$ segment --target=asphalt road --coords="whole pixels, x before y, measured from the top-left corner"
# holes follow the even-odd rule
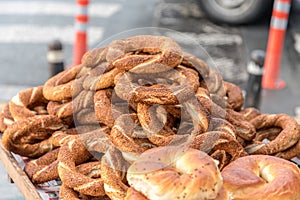
[[[222,65],[220,69],[225,73],[233,73],[238,77],[241,75],[239,71],[226,70],[234,65],[243,65],[244,60],[241,52],[244,48],[241,33],[239,29],[226,27],[216,26],[204,18],[194,1],[157,1],[147,1],[143,0],[135,1],[114,0],[112,1],[92,1],[90,6],[89,39],[89,49],[99,45],[104,41],[111,38],[124,37],[133,34],[165,34],[176,39],[181,40],[181,43],[194,54],[200,53],[205,50],[212,58],[217,66]],[[46,58],[48,43],[53,39],[58,38],[64,43],[64,57],[65,65],[70,65],[72,62],[72,46],[74,42],[74,11],[76,10],[74,1],[65,1],[49,1],[45,4],[38,1],[0,1],[0,13],[1,17],[0,24],[0,49],[1,53],[0,58],[1,75],[0,76],[0,84],[19,85],[36,85],[43,84],[48,77],[47,59]],[[176,32],[184,33],[187,41],[182,41]],[[200,50],[196,46],[195,42],[203,46],[204,50]]]
[[[269,19],[263,19],[258,23],[234,27],[214,24],[207,19],[193,0],[182,1],[178,0],[104,0],[100,1],[92,0],[89,8],[90,16],[88,35],[89,49],[107,44],[111,40],[138,34],[162,34],[173,38],[182,46],[184,50],[204,59],[210,66],[220,71],[225,80],[238,84],[241,88],[245,88],[248,76],[247,67],[251,51],[255,49],[266,50],[269,27]],[[0,0],[0,101],[6,102],[20,90],[29,87],[43,84],[49,77],[49,70],[46,56],[48,45],[54,38],[62,41],[64,46],[64,66],[72,65],[72,46],[74,42],[74,19],[76,11],[75,1],[71,0],[26,1],[14,0]],[[300,40],[299,8],[295,7],[291,15],[283,54],[280,74],[287,85],[283,90],[262,90],[261,112],[295,114],[300,105],[299,101],[300,93],[299,87],[300,83],[300,64],[299,60]],[[3,175],[5,171],[0,166],[1,174],[0,185],[1,199],[22,199],[14,185],[8,185]]]

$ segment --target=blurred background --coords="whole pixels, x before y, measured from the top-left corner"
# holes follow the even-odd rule
[[[149,34],[157,34],[162,27],[165,35],[176,38],[176,31],[180,32],[203,47],[212,59],[213,63],[222,74],[224,80],[238,84],[244,91],[247,86],[249,75],[247,68],[253,50],[260,49],[265,51],[267,47],[269,29],[273,0],[253,0],[254,4],[249,4],[250,0],[214,0],[215,4],[211,3],[202,3],[206,0],[154,0],[150,1],[144,0],[91,0],[88,9],[89,20],[88,25],[88,49],[95,48],[111,37],[129,30],[146,27],[153,27],[146,30]],[[71,66],[73,62],[73,48],[75,37],[75,16],[78,9],[74,0],[0,0],[0,102],[7,102],[20,90],[30,87],[44,84],[49,77],[49,67],[47,59],[48,46],[54,39],[58,39],[63,44],[63,60],[65,67]],[[300,80],[300,23],[299,19],[300,13],[300,0],[293,0],[285,39],[280,68],[280,77],[285,81],[286,86],[279,90],[262,89],[259,109],[265,113],[286,113],[294,116],[299,114]],[[1,166],[0,193],[0,199],[23,199],[17,188],[6,180],[5,171]],[[184,40],[179,43],[193,53],[192,45]]]

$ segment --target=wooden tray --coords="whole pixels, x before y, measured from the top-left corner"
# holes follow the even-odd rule
[[[16,185],[23,195],[26,200],[41,200],[43,199],[24,171],[23,171],[13,155],[2,147],[2,145],[0,145],[0,159],[9,176]],[[0,142],[1,144],[1,140],[0,138]]]

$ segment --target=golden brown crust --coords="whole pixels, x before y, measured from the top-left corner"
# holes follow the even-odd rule
[[[246,151],[250,154],[265,154],[269,155],[283,151],[284,151],[296,144],[300,139],[300,126],[295,119],[290,116],[286,114],[262,114],[251,121],[255,128],[259,130],[263,128],[280,127],[282,130],[275,139],[266,144],[262,142],[253,144],[246,147]]]
[[[43,86],[37,86],[39,87],[34,87],[26,89],[17,93],[10,101],[9,104],[9,110],[11,115],[15,121],[21,120],[26,118],[35,116],[37,114],[47,114],[46,110],[45,108],[48,102],[43,95]],[[45,111],[45,113],[38,113],[33,109],[38,106],[44,107]]]
[[[181,63],[181,65],[191,68],[195,69],[198,73],[199,74],[199,78],[203,79],[209,75],[209,70],[210,72],[208,65],[202,60],[198,58],[193,55],[186,52],[183,52],[183,59]]]
[[[51,134],[55,131],[61,129],[65,126],[62,121],[55,116],[47,115],[39,115],[18,121],[14,123],[6,129],[3,134],[2,141],[2,145],[8,150],[23,156],[32,157],[37,157],[42,155],[49,151],[51,151],[53,147],[52,141],[50,138]]]
[[[54,101],[49,101],[49,103],[47,105],[47,110],[50,115],[56,115],[58,118],[63,119],[70,117],[72,117],[73,113],[72,107],[73,107],[72,103],[74,102],[70,101],[60,101],[62,102]]]
[[[117,68],[114,68],[113,66],[106,62],[103,62],[92,70],[84,79],[83,84],[83,88],[87,90],[91,90],[94,91],[108,88],[114,86],[114,77],[123,72],[123,71]]]
[[[228,153],[227,154],[225,150],[219,150],[219,149],[215,151],[210,155],[213,159],[220,161],[219,162],[218,166],[221,171],[225,166],[229,164],[231,160],[231,156]]]
[[[49,152],[35,160],[32,160],[26,164],[24,170],[33,183],[43,183],[47,181],[54,180],[58,178],[58,174],[57,167],[58,164],[57,157],[59,151],[59,147]]]
[[[8,125],[11,125],[6,123],[8,122],[5,123],[5,114],[4,113],[0,113],[0,132],[2,133],[6,130]],[[12,123],[14,122],[10,120],[11,124]]]
[[[217,103],[212,102],[211,114],[213,117],[222,118],[228,121],[228,122],[232,124],[235,129],[237,137],[240,137],[245,140],[250,141],[255,137],[256,131],[254,125],[252,124],[248,121],[246,119],[242,114],[231,109],[227,109],[223,108],[216,104]]]
[[[274,155],[276,156],[284,159],[289,160],[295,157],[298,157],[299,159],[300,151],[300,139],[296,144],[289,148],[283,151],[276,154]]]
[[[200,86],[208,89],[209,93],[219,95],[217,96],[224,97],[226,93],[223,82],[223,79],[220,73],[215,70],[210,70],[209,75],[203,79],[200,83]]]
[[[140,132],[138,129],[139,125],[138,122],[138,118],[136,114],[124,114],[117,118],[114,125],[111,130],[110,137],[112,142],[116,147],[122,151],[133,154],[135,154],[139,155],[150,147],[150,145],[144,146],[138,143],[134,137],[133,136],[136,132]],[[147,138],[147,136],[146,135],[142,136],[142,135],[139,137],[143,138]]]
[[[69,199],[80,200],[78,199],[89,200],[101,200],[110,199],[106,196],[91,196],[76,192],[74,189],[68,187],[64,184],[62,184],[59,194],[60,194],[60,198],[68,200]],[[100,173],[101,169],[100,171],[101,162],[97,161],[93,161],[85,163],[76,166],[77,171],[82,174],[92,178],[99,178],[101,177]]]
[[[89,177],[93,178],[97,178],[101,177],[101,171],[100,173],[101,169],[100,170],[101,166],[101,162],[99,161],[89,161],[91,162],[84,163],[77,166],[76,166],[77,169],[79,173],[86,175]],[[77,163],[75,164],[77,165]]]
[[[105,195],[104,187],[104,183],[101,176],[99,178],[99,162],[97,162],[96,173],[90,173],[86,174],[84,171],[80,172],[80,169],[76,169],[77,161],[83,159],[87,160],[92,157],[93,152],[104,153],[112,146],[107,136],[108,128],[99,128],[92,131],[80,134],[80,137],[74,139],[63,145],[60,149],[58,156],[58,172],[60,178],[67,187],[72,189],[78,192],[82,195],[84,195],[96,197]],[[102,159],[95,156],[95,158]],[[91,168],[94,169],[95,165]]]
[[[252,155],[240,158],[231,163],[223,169],[222,174],[225,189],[229,192],[233,199],[248,200],[263,200],[268,199],[277,200],[288,199],[295,200],[300,198],[300,170],[296,165],[288,161],[273,156],[263,155]]]
[[[249,108],[245,108],[238,112],[242,114],[247,121],[249,121],[260,115],[261,113],[257,108],[251,107],[247,107]]]
[[[152,106],[147,104],[139,103],[138,102],[137,109],[137,113],[138,119],[144,131],[147,135],[147,138],[154,144],[159,146],[163,146],[167,145],[171,142],[177,138],[182,137],[179,135],[175,135],[171,128],[166,125],[166,123],[167,119],[164,121],[160,121],[156,115],[158,113],[156,109],[160,108],[155,105]],[[167,116],[163,117],[167,118]]]
[[[14,120],[9,110],[9,104],[7,104],[9,103],[5,104],[1,113],[0,114],[0,132],[2,132],[3,133],[9,125],[10,126],[14,121]]]
[[[176,199],[180,198],[189,199],[212,199],[216,198],[222,185],[222,181],[221,174],[214,160],[205,153],[195,149],[186,149],[182,147],[169,146],[167,147],[160,147],[148,150],[141,155],[137,161],[130,166],[127,172],[127,178],[129,185],[150,199]],[[160,184],[160,188],[156,186]]]
[[[235,128],[236,130],[236,134],[242,138],[246,140],[252,140],[255,136],[256,133],[255,126],[245,119],[243,115],[231,109],[226,109],[226,114],[225,119],[231,123]]]
[[[131,72],[136,73],[159,73],[170,69],[179,65],[182,60],[182,51],[179,45],[174,41],[170,38],[162,36],[141,35],[114,41],[109,44],[106,60],[111,63],[118,68],[123,68],[124,65],[127,68],[131,68]],[[136,52],[142,52],[141,55],[130,55],[130,53],[134,53]],[[153,56],[146,55],[142,55],[147,53]],[[147,62],[143,61],[147,60]]]
[[[128,189],[128,185],[126,185],[126,183],[125,179],[128,166],[128,164],[123,158],[120,151],[113,147],[110,147],[103,156],[101,160],[101,176],[103,180],[105,193],[112,199],[124,199],[126,195]]]
[[[129,187],[129,189],[127,191],[126,198],[125,196],[124,200],[148,200],[148,198],[147,198],[141,193],[135,190],[133,187]]]
[[[85,132],[83,128],[88,130],[89,132],[89,128],[85,127],[78,127],[79,131],[77,132],[77,128],[68,129],[64,131],[57,131],[52,134],[51,139],[53,146],[55,149],[38,158],[34,160],[32,160],[26,164],[24,170],[27,174],[33,183],[41,183],[52,180],[59,178],[57,169],[58,163],[57,157],[60,149],[55,147],[60,147],[65,144],[75,139],[79,138],[78,132],[79,133],[82,133],[81,134]],[[84,155],[75,158],[75,164],[77,165],[85,161],[90,157],[85,157]]]
[[[244,103],[244,98],[242,92],[242,90],[236,85],[232,83],[225,81],[223,81],[224,87],[225,87],[226,95],[227,99],[226,100],[231,108],[236,111],[240,111]]]
[[[92,196],[101,196],[105,195],[103,186],[103,182],[101,178],[97,178],[93,179],[77,171],[75,164],[75,160],[79,157],[83,157],[87,159],[90,157],[90,154],[83,143],[82,143],[80,139],[76,139],[66,144],[61,147],[58,156],[58,172],[60,178],[67,187],[71,188],[80,193]]]
[[[82,58],[82,65],[88,68],[92,68],[97,66],[103,62],[106,61],[106,56],[108,48],[105,46],[103,47],[102,47],[90,50],[85,53]]]
[[[95,93],[94,98],[94,107],[96,116],[99,121],[100,122],[108,126],[108,127],[112,127],[114,125],[115,119],[121,115],[121,113],[120,113],[115,110],[113,110],[112,99],[112,94],[113,90],[111,89],[108,89],[104,90],[100,90]]]
[[[194,70],[180,66],[163,73],[151,74],[151,76],[137,75],[127,72],[115,78],[115,86],[114,90],[119,97],[127,101],[142,102],[148,104],[178,104],[183,102],[193,96],[197,90],[199,86],[199,78],[197,74]]]
[[[94,108],[84,108],[75,114],[75,122],[77,126],[80,125],[99,125],[99,121],[96,116]]]
[[[61,200],[80,200],[79,195],[77,192],[72,189],[68,187],[63,183],[60,187],[59,194]]]
[[[209,112],[207,113],[212,113],[212,108],[213,110],[212,106],[213,106],[212,100],[210,94],[206,88],[199,87],[196,92],[195,96],[200,104]]]
[[[190,146],[192,148],[198,149],[207,153],[210,155],[214,155],[213,157],[220,161],[219,169],[221,169],[231,161],[243,156],[247,155],[242,145],[237,141],[235,137],[235,133],[234,129],[231,124],[224,120],[220,119],[213,118],[211,121],[213,125],[207,132],[197,135],[193,140]],[[217,154],[216,152],[220,151],[220,150],[225,152],[220,152]],[[228,159],[228,155],[230,156]]]
[[[75,90],[75,80],[77,75],[80,71],[82,67],[81,65],[77,65],[77,66],[72,67],[48,79],[44,85],[43,94],[46,99],[54,101],[59,101],[72,98],[74,94],[75,97],[74,88]]]
[[[224,187],[223,185],[219,192],[217,196],[214,200],[231,200],[231,196],[230,198],[229,193]]]

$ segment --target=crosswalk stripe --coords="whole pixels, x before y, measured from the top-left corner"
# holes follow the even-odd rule
[[[33,25],[15,24],[10,25],[0,25],[0,43],[47,43],[51,41],[56,38],[60,40],[65,44],[74,44],[75,30],[74,26],[68,25],[70,26],[47,26]],[[102,38],[104,30],[103,27],[88,27],[88,44],[91,45],[98,41]]]
[[[68,2],[46,1],[0,1],[0,15],[52,15],[71,16],[75,16],[77,10],[75,2]],[[121,5],[117,3],[102,3],[92,2],[88,8],[88,12],[90,16],[97,17],[109,17],[111,16],[121,9]]]
[[[198,43],[201,45],[241,45],[243,40],[241,36],[237,34],[233,34],[215,33],[201,33],[199,34],[191,32],[183,32],[179,33],[177,32],[173,32],[169,31],[171,32],[166,32],[166,35],[176,40],[177,42],[182,43],[188,45],[194,45]]]

